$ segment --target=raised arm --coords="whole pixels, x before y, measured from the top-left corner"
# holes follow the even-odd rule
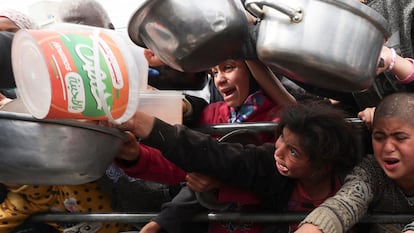
[[[253,76],[261,87],[271,99],[275,103],[280,104],[278,105],[285,106],[295,104],[296,102],[295,98],[290,94],[271,70],[264,64],[258,60],[246,60],[246,63],[253,75]]]
[[[398,55],[394,49],[383,46],[380,56],[383,60],[383,64],[378,65],[377,74],[381,73],[385,71],[391,71],[396,77],[400,82],[405,84],[414,81],[414,63],[413,65],[414,60],[410,58],[405,58]]]

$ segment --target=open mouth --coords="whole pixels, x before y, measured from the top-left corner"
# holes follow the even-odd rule
[[[399,167],[400,161],[399,159],[393,158],[385,158],[381,161],[383,161],[383,168],[390,172],[393,171]]]
[[[397,163],[400,161],[397,159],[393,159],[389,158],[391,159],[385,159],[383,160],[385,164],[390,165],[392,165]]]
[[[222,92],[224,96],[229,96],[235,92],[235,88],[227,88],[229,89],[224,89],[220,92]]]
[[[284,172],[285,173],[289,171],[288,167],[287,167],[284,165],[278,162],[276,162],[276,165],[278,169],[280,172]]]

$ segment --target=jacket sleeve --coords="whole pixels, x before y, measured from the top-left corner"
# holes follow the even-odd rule
[[[160,183],[172,185],[177,184],[184,181],[186,175],[185,171],[180,168],[163,157],[160,150],[139,143],[140,151],[140,157],[138,162],[133,166],[128,166],[118,161],[115,162],[119,167],[123,169],[126,174],[132,177]]]
[[[206,211],[206,209],[200,205],[193,191],[190,190],[187,186],[183,186],[179,193],[173,198],[171,202],[167,202],[162,205],[162,209],[158,215],[158,216],[153,219],[153,221],[157,222],[160,226],[168,232],[191,232],[186,229],[195,225],[200,225],[199,221],[196,224],[192,223],[193,217],[197,214],[201,213],[202,211]],[[196,231],[194,228],[192,232],[201,232],[200,230]]]
[[[197,172],[214,177],[222,181],[223,183],[258,192],[268,192],[270,187],[274,185],[282,179],[276,168],[273,156],[274,148],[274,144],[264,144],[263,146],[243,145],[236,143],[220,143],[215,139],[210,136],[187,128],[181,125],[172,126],[158,119],[156,119],[153,129],[149,136],[142,141],[142,143],[158,148],[166,158],[188,172]]]
[[[371,169],[375,160],[366,158],[357,166],[353,170],[345,179],[344,184],[338,192],[333,197],[329,198],[318,207],[311,212],[301,223],[311,223],[318,226],[325,233],[337,233],[345,232],[352,228],[367,212],[369,205],[373,201],[376,190],[375,185],[380,184],[378,180],[374,180],[375,175],[370,174]]]

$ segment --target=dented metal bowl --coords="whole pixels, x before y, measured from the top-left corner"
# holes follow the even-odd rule
[[[126,137],[124,133],[116,129],[79,121],[75,120],[42,120],[33,118],[30,114],[0,111],[0,125],[2,132],[0,135],[0,149],[1,153],[0,166],[0,182],[19,184],[44,185],[74,185],[93,181],[100,178],[111,163]]]
[[[216,65],[229,58],[242,58],[245,41],[248,36],[247,19],[243,4],[238,0],[213,0],[205,1],[183,0],[144,0],[131,17],[128,26],[128,34],[132,41],[139,46],[146,47],[152,50],[156,56],[169,66],[179,71],[198,72],[208,69]]]

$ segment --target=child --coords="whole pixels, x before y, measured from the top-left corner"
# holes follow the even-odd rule
[[[351,130],[348,125],[342,112],[328,105],[314,102],[289,106],[283,110],[276,132],[277,139],[275,143],[266,143],[261,146],[248,145],[244,146],[236,143],[220,143],[209,136],[189,129],[181,125],[172,126],[144,113],[138,111],[132,119],[118,127],[125,130],[129,130],[142,139],[142,143],[158,148],[162,151],[163,156],[188,172],[195,172],[211,176],[219,180],[224,184],[234,186],[253,191],[260,195],[262,201],[261,206],[266,210],[281,211],[310,211],[328,197],[332,196],[341,186],[340,175],[352,167],[356,159],[355,146]],[[123,167],[129,174],[133,173],[143,162],[148,163],[149,156],[144,153],[126,154],[120,153],[118,157],[119,166]],[[287,228],[296,229],[296,224],[277,226],[277,229]],[[157,171],[162,174],[163,169]]]
[[[204,109],[199,120],[199,125],[226,123],[259,122],[263,121],[267,122],[278,121],[280,112],[283,106],[294,104],[295,100],[280,84],[279,88],[274,90],[278,95],[278,99],[277,103],[273,103],[258,84],[256,79],[262,77],[267,77],[269,74],[266,66],[260,66],[261,62],[228,59],[218,65],[214,66],[211,70],[215,86],[225,101],[216,102],[209,105]],[[183,232],[182,227],[189,228],[188,219],[200,212],[206,211],[197,201],[195,196],[188,188],[194,189],[191,184],[207,183],[211,186],[204,191],[209,191],[212,195],[217,197],[217,201],[223,203],[228,203],[227,208],[219,208],[223,211],[237,211],[258,209],[259,199],[256,194],[242,190],[220,185],[220,182],[202,174],[193,173],[189,173],[186,178],[187,181],[191,180],[191,183],[187,182],[188,186],[183,188],[178,195],[171,203],[164,204],[161,212],[153,221],[154,223],[147,224],[140,232],[143,233],[158,231],[161,227],[169,232]],[[260,230],[260,224],[234,224],[233,222],[232,227],[234,233],[240,232],[238,229],[243,229],[243,232],[256,232]],[[209,232],[224,232],[228,231],[228,223],[211,223]],[[274,141],[274,134],[268,135],[261,135],[262,142]],[[193,229],[190,231],[200,231],[199,224],[196,224],[197,230]],[[187,222],[183,227],[182,221]],[[203,207],[210,207],[212,206],[206,205]],[[177,219],[177,215],[182,217]]]
[[[366,158],[346,177],[344,185],[334,197],[328,199],[306,217],[297,233],[326,232],[324,233],[344,232],[354,225],[367,213],[386,213],[393,214],[414,212],[414,157],[414,93],[396,93],[385,97],[375,110],[373,123],[372,140],[374,155]],[[414,222],[402,224],[373,224],[369,232],[414,232]]]

